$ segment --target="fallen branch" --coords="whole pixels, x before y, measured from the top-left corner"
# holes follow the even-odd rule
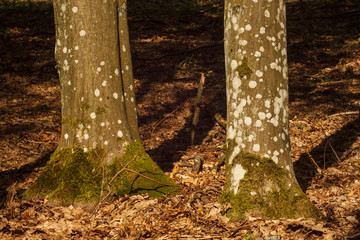
[[[205,78],[204,73],[201,73],[200,83],[199,84],[198,91],[195,103],[193,120],[191,130],[191,145],[194,145],[195,139],[195,132],[199,121],[200,107],[201,100],[202,98],[203,90],[205,82]]]
[[[360,111],[349,111],[347,112],[343,112],[330,115],[329,117],[332,117],[342,115],[340,116],[345,115],[356,115],[360,114]]]

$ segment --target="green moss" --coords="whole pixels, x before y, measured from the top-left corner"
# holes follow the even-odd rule
[[[105,108],[99,107],[98,107],[95,112],[97,114],[95,115],[100,115],[104,113],[106,113],[106,112]]]
[[[78,118],[73,119],[69,118],[65,118],[62,120],[62,124],[63,124],[69,127],[73,130],[77,130],[78,129],[80,124],[84,126],[91,124],[91,121],[89,120]]]
[[[248,153],[241,152],[233,161],[231,165],[227,164],[227,171],[230,171],[235,164],[240,164],[246,171],[244,177],[240,182],[236,196],[231,188],[230,190],[231,182],[231,173],[227,172],[227,182],[221,198],[221,203],[229,202],[231,205],[231,209],[228,214],[232,220],[237,221],[244,219],[249,214],[255,215],[271,219],[287,218],[308,217],[322,218],[323,217],[319,210],[310,202],[305,194],[301,190],[296,181],[288,187],[288,171],[277,164],[271,159],[261,157]]]
[[[88,104],[83,102],[80,108],[83,110],[89,110],[90,109],[90,105],[88,105]]]
[[[25,197],[29,198],[38,197],[48,197],[50,202],[67,204],[78,203],[92,203],[98,201],[100,194],[103,175],[103,170],[101,161],[106,152],[104,149],[98,148],[86,153],[80,148],[66,148],[54,151],[51,158],[38,178],[35,182],[25,193]],[[166,186],[160,183],[174,185],[171,179],[168,178],[145,152],[137,157],[128,167],[128,168],[138,172],[158,181],[154,182],[135,173],[124,171],[111,183],[112,190],[119,195],[130,194],[148,193],[151,197],[160,197],[166,194],[172,193],[178,188],[171,186]],[[143,151],[143,146],[139,143],[132,143],[127,149],[123,157],[114,159],[112,164],[105,167],[106,177],[108,182],[128,162],[132,160],[134,156]]]
[[[47,196],[51,202],[71,203],[76,202],[92,202],[99,196],[101,187],[102,173],[99,160],[96,156],[95,151],[86,154],[81,148],[63,148],[65,149],[56,150],[37,180],[25,193],[26,196],[30,197],[34,196],[43,197]]]
[[[153,197],[160,197],[166,194],[174,193],[179,189],[176,187],[163,185],[162,183],[174,185],[171,179],[167,177],[155,163],[151,159],[145,151],[141,143],[137,142],[133,142],[127,149],[123,157],[114,159],[113,164],[109,166],[110,170],[110,176],[113,176],[129,162],[131,161],[133,162],[126,167],[130,169],[140,173],[152,179],[155,179],[157,182],[147,179],[137,174],[132,172],[124,171],[115,181],[114,187],[117,194],[122,195],[126,193],[135,194],[143,193],[147,193]],[[135,155],[138,155],[134,161],[132,161]]]
[[[248,65],[248,61],[247,57],[244,57],[243,61],[242,59],[242,64],[238,66],[235,70],[239,73],[239,77],[242,77],[247,76],[248,80],[253,72]]]

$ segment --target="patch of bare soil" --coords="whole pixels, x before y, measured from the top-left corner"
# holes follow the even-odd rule
[[[140,133],[148,153],[183,189],[178,195],[159,199],[151,199],[145,195],[117,197],[102,205],[97,212],[77,206],[48,206],[45,200],[27,201],[21,200],[21,194],[36,178],[59,141],[61,123],[60,108],[60,89],[53,56],[54,32],[52,11],[31,11],[0,9],[0,205],[0,238],[17,239],[261,239],[360,239],[360,75],[360,1],[305,1],[288,0],[288,42],[292,155],[297,178],[307,195],[327,217],[322,222],[311,219],[281,220],[269,220],[253,217],[238,223],[229,222],[225,215],[230,206],[217,203],[225,180],[224,167],[214,168],[219,157],[224,153],[225,131],[214,118],[215,112],[226,118],[224,59],[222,43],[222,1],[207,1],[206,5],[198,7],[190,5],[191,1],[143,1],[131,0],[129,4],[129,20],[138,109]],[[200,119],[196,133],[195,146],[190,146],[190,132],[195,100],[201,72],[205,74],[206,80],[201,106]]]

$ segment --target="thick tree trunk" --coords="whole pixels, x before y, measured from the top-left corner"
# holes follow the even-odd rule
[[[288,76],[286,34],[285,3],[281,0],[226,0],[225,5],[225,51],[227,98],[227,180],[223,198],[232,203],[233,210],[232,215],[234,219],[242,218],[250,214],[260,215],[271,218],[287,217],[292,218],[301,216],[314,217],[321,217],[320,213],[306,197],[299,187],[294,173],[290,155],[290,147],[288,117]]]
[[[55,198],[65,199],[53,193],[68,187],[69,179],[63,181],[49,190],[44,182],[49,181],[52,167],[59,172],[59,161],[65,161],[64,166],[70,164],[67,162],[76,162],[74,171],[66,174],[81,178],[85,173],[80,173],[79,159],[83,159],[85,163],[95,169],[93,178],[99,182],[93,182],[97,193],[77,193],[74,199],[89,200],[100,193],[98,185],[102,182],[101,178],[109,179],[129,161],[143,150],[139,136],[136,110],[133,78],[126,10],[126,0],[110,0],[106,1],[98,0],[87,1],[75,0],[55,0],[54,5],[56,32],[56,44],[55,53],[61,85],[62,103],[62,128],[61,139],[58,150],[50,161],[44,172],[29,193],[44,195],[44,193],[49,194]],[[149,193],[155,195],[169,192],[170,188],[154,182],[144,179],[139,175],[129,171],[125,171],[119,177],[122,181],[117,181],[116,191],[120,194],[138,189],[147,189]],[[147,172],[150,177],[156,179],[160,182],[172,183],[146,154],[141,154],[134,162],[127,167],[142,173]],[[65,178],[65,176],[52,173],[59,179]],[[98,175],[104,170],[105,174],[102,178]],[[66,201],[72,201],[71,197],[65,197]],[[93,170],[84,168],[83,171]],[[94,166],[99,164],[103,167]],[[146,184],[140,181],[145,180]],[[75,185],[76,189],[81,188]],[[88,199],[84,194],[89,195]],[[69,153],[68,149],[72,149]]]

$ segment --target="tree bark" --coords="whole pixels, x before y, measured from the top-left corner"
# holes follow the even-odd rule
[[[288,76],[286,34],[286,10],[284,0],[225,0],[225,37],[225,55],[227,98],[227,178],[223,199],[232,203],[233,209],[232,215],[235,220],[253,214],[273,218],[287,217],[292,218],[303,216],[312,217],[321,217],[321,213],[316,209],[301,190],[296,180],[290,155],[288,95]]]
[[[139,137],[129,39],[126,10],[127,10],[126,0],[110,0],[106,1],[98,0],[87,1],[75,0],[54,0],[54,6],[56,33],[56,40],[55,55],[61,84],[62,106],[62,131],[58,151],[48,163],[58,167],[58,161],[64,161],[64,169],[56,170],[62,172],[70,162],[78,162],[82,161],[96,169],[94,177],[100,181],[93,183],[97,193],[87,194],[92,197],[100,194],[98,184],[102,184],[98,171],[106,173],[102,177],[105,182],[128,162],[133,161],[128,167],[143,174],[147,172],[149,176],[169,184],[171,182],[145,153],[139,154],[143,149]],[[116,192],[120,194],[134,192],[134,186],[138,189],[147,189],[151,196],[151,191],[162,194],[167,192],[171,187],[165,187],[161,190],[162,186],[154,181],[152,186],[147,185],[149,181],[144,185],[141,181],[141,176],[124,170],[123,181],[113,181],[117,183]],[[56,188],[47,189],[45,182],[50,180],[52,168],[47,166],[44,172],[29,192],[33,195],[49,195],[54,196],[54,192],[59,192],[59,188],[64,189],[73,179],[64,180],[65,176],[56,174],[58,179],[63,179]],[[73,193],[65,201],[74,201],[73,197],[83,200],[92,200],[84,197],[77,198]],[[80,177],[84,175],[74,168],[70,175]],[[84,171],[93,171],[84,167]],[[83,169],[76,163],[76,168]],[[140,155],[135,159],[131,159],[138,154]],[[66,149],[72,149],[72,154]],[[77,195],[87,195],[83,192]],[[126,182],[127,186],[120,186]],[[77,182],[81,182],[80,178]]]

